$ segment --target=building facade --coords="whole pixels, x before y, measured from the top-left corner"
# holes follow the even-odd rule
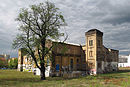
[[[119,51],[117,50],[106,48],[103,44],[103,32],[100,31],[96,29],[91,29],[93,30],[88,30],[90,31],[86,32],[86,53],[85,51],[86,55],[87,68],[88,72],[89,70],[91,74],[95,74],[100,73],[109,72],[118,70],[118,57]]]
[[[118,67],[130,67],[130,55],[128,56],[119,56],[119,60]]]
[[[52,45],[57,44],[52,50],[52,56],[53,62],[49,63],[49,67],[46,67],[49,69],[45,70],[49,73],[56,74],[54,75],[60,76],[64,75],[66,73],[74,73],[79,74],[77,73],[84,74],[82,73],[93,74],[103,73],[107,72],[116,71],[118,70],[118,57],[119,51],[117,50],[106,48],[103,44],[103,32],[100,31],[96,29],[92,29],[85,33],[86,39],[86,44],[82,46],[80,45],[71,44],[55,42],[52,42],[48,45]],[[22,49],[19,50],[18,66],[18,70],[28,69],[27,68],[28,66],[32,67],[30,68],[31,70],[35,69],[34,67],[34,63],[30,56],[30,62],[26,54],[27,53],[22,52]]]
[[[26,54],[28,53],[26,53],[24,48],[20,48],[22,49],[19,49],[18,54],[18,70],[21,71],[32,71],[35,67],[34,66],[34,62],[31,57]]]

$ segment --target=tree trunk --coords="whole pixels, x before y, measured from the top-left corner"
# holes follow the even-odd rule
[[[45,80],[46,79],[45,76],[45,68],[42,64],[41,69],[41,80]]]
[[[41,65],[41,80],[45,80],[45,60],[44,62],[45,54],[45,44],[46,40],[45,37],[41,40],[42,52]],[[45,36],[45,32],[44,30],[44,34]]]

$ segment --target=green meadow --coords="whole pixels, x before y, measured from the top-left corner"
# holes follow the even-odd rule
[[[57,77],[52,77],[46,78],[46,80],[45,81],[41,81],[39,76],[34,76],[33,73],[29,72],[20,72],[16,70],[0,70],[0,87],[130,87],[130,70],[121,70],[117,72],[105,74],[101,74],[94,76],[86,76],[77,78],[65,79],[67,78]]]

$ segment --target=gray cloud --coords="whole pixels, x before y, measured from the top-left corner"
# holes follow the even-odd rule
[[[130,10],[129,12],[130,4],[129,6],[130,1],[128,0],[118,1],[120,0],[101,0],[101,1],[97,6],[98,10],[99,8],[102,14],[102,12],[105,14],[99,16],[102,16],[101,22],[104,23],[109,23],[115,25],[116,24],[129,23],[130,21],[130,15],[129,17],[130,13]]]
[[[67,42],[81,44],[85,44],[85,32],[89,30],[89,29],[96,28],[104,32],[104,45],[109,48],[112,48],[121,50],[120,54],[129,54],[130,52],[130,44],[129,46],[130,41],[129,37],[130,37],[129,33],[130,31],[130,10],[129,12],[130,4],[129,6],[130,0],[63,0],[49,0],[52,2],[58,7],[64,16],[68,25],[68,26],[65,27],[67,32],[69,36]],[[18,25],[16,21],[13,20],[17,17],[17,16],[19,12],[20,8],[27,7],[32,4],[36,4],[44,1],[42,0],[12,0],[14,1],[8,0],[1,0],[0,8],[0,53],[8,53],[12,55],[12,56],[16,56],[17,55],[17,51],[12,49],[11,46],[13,40],[18,32],[17,27]]]

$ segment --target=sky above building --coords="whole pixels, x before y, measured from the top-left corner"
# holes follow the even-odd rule
[[[98,29],[104,33],[103,40],[104,45],[109,48],[120,50],[120,55],[128,55],[130,52],[130,5],[129,6],[130,0],[48,0],[55,4],[60,10],[65,18],[67,25],[64,29],[69,36],[69,39],[68,37],[67,42],[71,43],[82,44],[82,45],[85,44],[85,32],[89,30],[94,28]],[[14,39],[19,32],[18,29],[18,24],[15,20],[21,8],[29,7],[29,5],[41,3],[44,3],[45,0],[0,0],[0,54],[10,54],[12,58],[13,57],[17,57],[18,50],[16,49],[12,49],[12,46],[11,46]]]

